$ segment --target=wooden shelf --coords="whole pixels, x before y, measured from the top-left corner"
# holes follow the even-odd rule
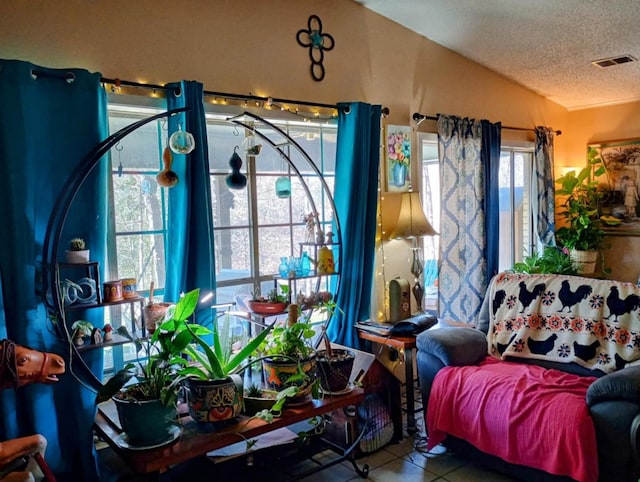
[[[124,298],[121,300],[108,302],[96,303],[88,303],[84,304],[78,303],[73,303],[75,304],[65,306],[65,311],[75,311],[87,309],[91,309],[103,307],[113,306],[126,304],[143,302],[145,298],[141,297],[135,297],[133,298]]]
[[[133,343],[137,340],[142,341],[145,339],[143,338],[138,338],[133,341],[116,333],[113,333],[113,339],[110,341],[104,342],[97,344],[90,344],[91,337],[87,336],[83,337],[85,343],[82,345],[75,345],[78,352],[87,351],[97,349],[103,349],[107,347],[121,345],[129,343]]]

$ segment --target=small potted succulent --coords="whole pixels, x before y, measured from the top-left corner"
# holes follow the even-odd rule
[[[84,239],[80,238],[73,238],[69,243],[69,249],[65,251],[66,257],[66,262],[70,264],[75,264],[88,263],[90,258],[90,251],[86,247]]]

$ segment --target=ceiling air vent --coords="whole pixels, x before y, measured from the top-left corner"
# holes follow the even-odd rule
[[[638,59],[630,55],[623,55],[619,56],[613,57],[597,60],[591,62],[592,64],[601,68],[604,68],[625,63],[637,61]]]

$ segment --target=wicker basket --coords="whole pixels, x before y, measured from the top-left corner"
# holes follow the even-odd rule
[[[596,263],[598,255],[598,251],[594,250],[586,251],[574,250],[576,249],[570,251],[570,257],[576,266],[578,274],[591,274],[595,272]]]

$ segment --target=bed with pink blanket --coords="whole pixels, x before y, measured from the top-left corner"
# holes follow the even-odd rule
[[[482,330],[469,327],[441,327],[419,334],[417,362],[424,404],[429,448],[442,443],[523,481],[638,482],[640,473],[636,441],[640,439],[640,288],[628,283],[555,275],[530,275],[503,273],[493,279],[487,291],[483,312],[476,322]]]

